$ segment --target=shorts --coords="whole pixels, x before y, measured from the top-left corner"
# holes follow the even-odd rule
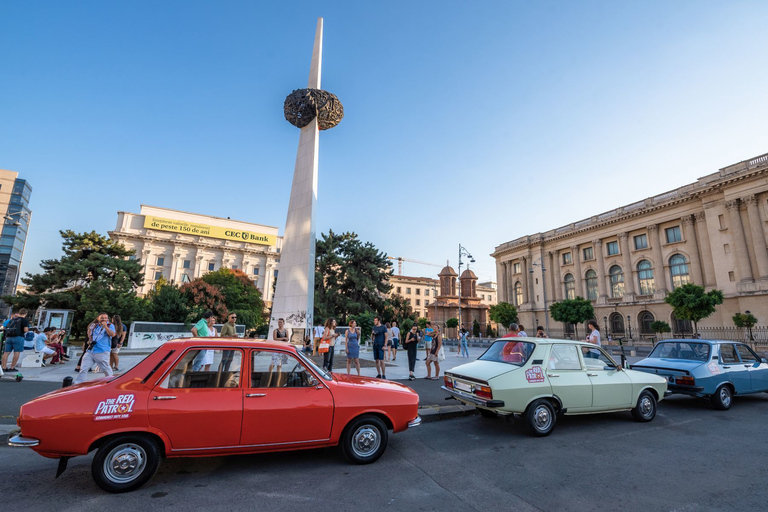
[[[17,336],[15,337],[10,337],[5,340],[4,352],[8,353],[12,352],[21,353],[24,351],[24,344],[25,338],[22,336]]]
[[[429,350],[430,348],[431,350],[432,341],[430,340],[425,340],[425,349]]]
[[[396,350],[398,349],[399,345],[399,339],[397,338],[393,338],[392,341],[392,347]]]
[[[117,347],[117,346],[113,348],[112,347],[111,352],[113,354],[119,354],[121,347]]]
[[[384,360],[384,355],[383,344],[373,344],[373,352],[374,360]]]
[[[47,346],[40,351],[44,354],[48,355],[52,355],[56,354],[56,351],[53,349]]]
[[[438,362],[438,357],[436,354],[430,353],[429,353],[427,357],[427,362]]]

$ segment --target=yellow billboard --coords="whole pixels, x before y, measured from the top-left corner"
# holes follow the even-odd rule
[[[262,245],[274,246],[276,242],[276,236],[223,227],[207,225],[172,219],[168,219],[147,215],[145,215],[144,228],[156,230],[172,232],[196,236],[204,236],[228,240],[244,242]]]

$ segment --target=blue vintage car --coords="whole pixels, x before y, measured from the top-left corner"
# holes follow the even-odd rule
[[[746,344],[728,341],[710,340],[660,340],[648,357],[631,366],[632,369],[664,376],[668,381],[668,394],[680,393],[692,396],[709,398],[716,409],[725,410],[731,408],[732,396],[762,392],[768,392],[768,360],[759,356]]]

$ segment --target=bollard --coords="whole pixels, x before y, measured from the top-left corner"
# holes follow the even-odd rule
[[[62,384],[62,388],[64,388],[72,385],[73,383],[73,377],[69,376],[68,376],[64,378]]]

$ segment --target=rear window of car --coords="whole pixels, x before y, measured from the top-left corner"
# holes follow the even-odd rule
[[[705,362],[709,360],[710,352],[710,345],[705,343],[679,342],[663,342],[656,345],[656,346],[649,356],[651,358],[658,358],[679,359]]]
[[[516,341],[511,340],[507,341],[501,340],[495,342],[484,354],[479,357],[479,360],[502,362],[520,366],[524,365],[528,361],[536,346],[535,344],[530,342]]]

